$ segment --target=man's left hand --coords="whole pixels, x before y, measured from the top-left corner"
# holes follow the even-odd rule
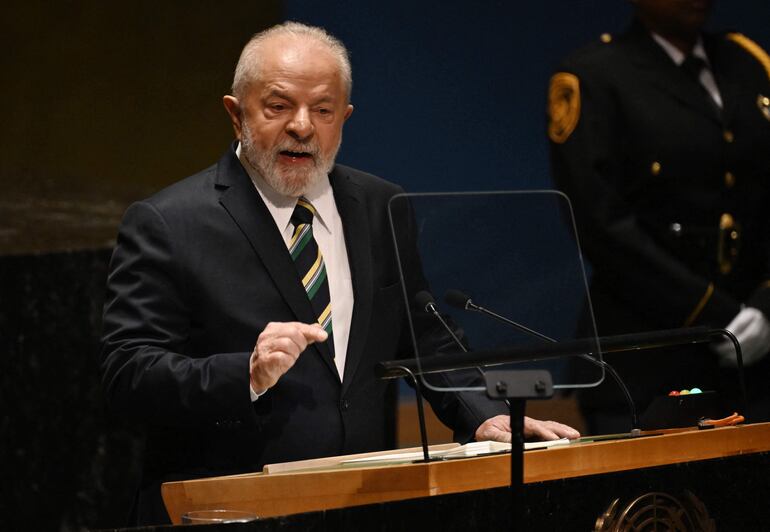
[[[575,439],[580,437],[580,433],[571,427],[554,421],[543,421],[524,416],[524,439],[547,440],[554,440],[562,438]],[[512,442],[510,419],[509,415],[499,415],[487,420],[479,426],[475,434],[476,441],[482,441],[489,440],[508,443]]]

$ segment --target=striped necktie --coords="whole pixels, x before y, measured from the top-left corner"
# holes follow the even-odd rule
[[[331,306],[329,288],[325,265],[322,254],[313,235],[312,222],[317,211],[306,198],[300,197],[291,218],[291,222],[295,228],[288,248],[297,268],[298,273],[310,301],[318,322],[326,331],[329,336],[327,344],[333,358],[334,356],[334,346],[332,332]]]

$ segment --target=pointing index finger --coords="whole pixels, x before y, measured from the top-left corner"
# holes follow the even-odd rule
[[[321,342],[328,340],[328,333],[318,324],[313,324],[297,323],[299,329],[308,343]]]

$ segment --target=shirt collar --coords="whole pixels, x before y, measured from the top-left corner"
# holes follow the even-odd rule
[[[669,41],[655,32],[651,32],[652,37],[658,45],[662,47],[667,54],[674,62],[678,66],[684,62],[686,56],[675,46]],[[691,53],[694,56],[704,60],[707,66],[710,68],[710,63],[704,47],[702,37],[699,36]]]
[[[241,149],[241,145],[239,142],[236,151],[236,155],[249,176],[275,221],[282,234],[290,224],[290,220],[297,203],[297,198],[282,195],[266,182],[257,169],[252,166]],[[335,207],[333,193],[328,176],[324,176],[309,189],[303,196],[312,204],[316,211],[314,226],[317,220],[327,231],[331,231],[330,225]]]

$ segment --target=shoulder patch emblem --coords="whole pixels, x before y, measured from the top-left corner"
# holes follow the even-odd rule
[[[763,65],[766,71],[769,79],[770,79],[770,57],[757,43],[740,33],[727,33],[726,38],[734,42],[743,48]]]
[[[574,74],[563,72],[558,72],[551,77],[548,95],[548,111],[549,119],[548,134],[550,139],[555,143],[560,144],[565,142],[574,130],[578,123],[581,103],[580,96],[579,80]]]

